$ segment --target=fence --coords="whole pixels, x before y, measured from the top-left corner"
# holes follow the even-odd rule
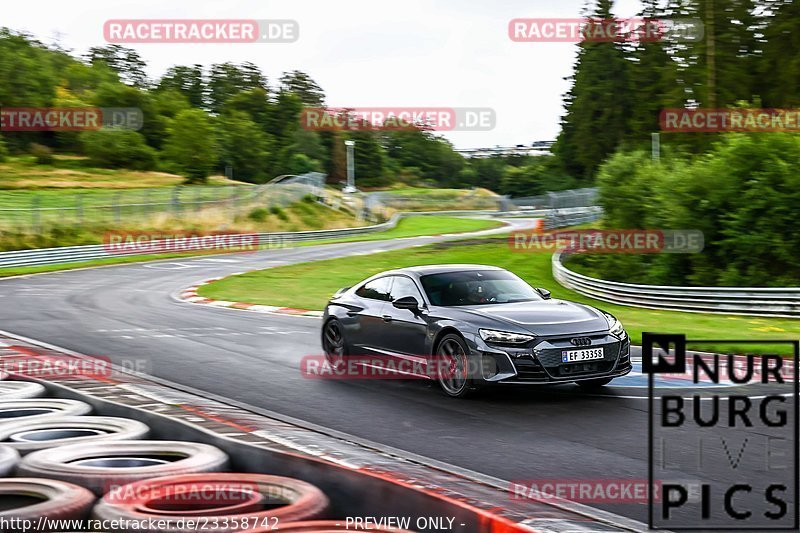
[[[779,317],[800,317],[800,288],[761,288],[660,286],[624,283],[604,280],[583,275],[570,270],[563,264],[568,254],[557,253],[552,256],[552,272],[555,279],[562,285],[588,297],[616,304],[645,308],[694,312],[751,315]]]
[[[0,268],[38,266],[106,259],[119,257],[123,254],[109,252],[106,245],[85,245],[77,246],[0,252]],[[395,226],[402,215],[396,215],[388,221],[380,224],[355,228],[293,232],[254,233],[260,247],[281,247],[292,243],[330,238],[336,238],[352,236],[390,229]],[[158,248],[159,241],[153,241],[153,247]]]
[[[468,192],[430,189],[423,194],[415,194],[407,195],[389,192],[379,192],[368,194],[365,200],[368,209],[374,210],[373,204],[380,204],[396,210],[405,211],[433,211],[457,209],[480,210],[504,210],[503,203],[506,197],[482,194],[476,190]]]
[[[506,199],[511,205],[508,210],[514,209],[523,210],[552,209],[562,209],[584,207],[589,207],[598,205],[598,188],[584,188],[582,189],[577,189],[552,192],[537,196],[512,198]]]
[[[8,191],[0,192],[0,205],[9,207],[0,207],[0,226],[22,232],[40,233],[45,227],[56,226],[116,225],[139,222],[160,214],[179,218],[211,208],[224,211],[232,218],[257,204],[261,207],[284,206],[296,201],[306,194],[320,195],[324,187],[324,173],[309,173],[302,175],[289,177],[278,183],[270,183],[258,186],[178,186],[170,188],[148,188],[125,191],[105,190],[65,195],[63,191],[45,190],[32,194],[28,192]]]

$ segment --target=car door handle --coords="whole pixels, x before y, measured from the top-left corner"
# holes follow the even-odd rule
[[[391,322],[392,320],[392,316],[388,315],[383,315],[382,318],[384,322]]]

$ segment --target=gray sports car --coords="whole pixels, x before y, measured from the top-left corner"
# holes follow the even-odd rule
[[[383,370],[400,373],[405,377],[436,379],[447,394],[454,397],[463,397],[487,385],[575,382],[584,387],[599,387],[631,371],[629,338],[620,322],[611,315],[589,306],[552,298],[546,289],[532,287],[516,275],[500,268],[480,265],[430,265],[391,270],[373,276],[352,287],[341,289],[330,300],[324,312],[321,343],[331,368],[340,368],[355,360],[358,364],[374,366],[380,361]]]

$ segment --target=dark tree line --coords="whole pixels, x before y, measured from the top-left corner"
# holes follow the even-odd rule
[[[571,79],[572,87],[565,96],[565,112],[555,151],[568,174],[585,182],[591,181],[602,162],[619,149],[649,147],[651,133],[660,131],[659,114],[662,109],[687,107],[724,108],[739,105],[780,108],[797,106],[800,94],[800,4],[791,0],[645,0],[640,16],[663,20],[692,19],[702,22],[704,35],[696,40],[666,38],[651,40],[608,42],[585,41],[579,44],[578,59]],[[719,138],[709,134],[683,134],[662,135],[662,144],[677,151],[704,153]],[[593,0],[587,9],[587,16],[598,19],[612,18],[613,0]]]

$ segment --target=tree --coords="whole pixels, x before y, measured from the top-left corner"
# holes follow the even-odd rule
[[[666,108],[679,108],[684,106],[686,95],[680,85],[678,77],[678,66],[671,56],[671,40],[665,38],[653,39],[644,38],[632,43],[629,55],[629,72],[631,79],[631,91],[628,103],[630,107],[629,139],[637,145],[644,145],[650,142],[650,134],[660,130],[660,112]],[[639,16],[646,20],[666,20],[665,11],[659,7],[659,0],[646,0]]]
[[[256,66],[251,63],[246,63],[239,65],[227,62],[212,65],[208,79],[207,88],[208,108],[215,113],[220,113],[227,102],[235,95],[245,91],[259,88],[263,90],[267,90],[267,81]]]
[[[272,153],[272,139],[261,130],[257,124],[252,121],[246,113],[239,111],[230,111],[220,117],[218,123],[218,143],[220,151],[220,159],[223,165],[230,165],[233,169],[234,177],[238,180],[256,183],[266,182],[272,175],[274,164]]]
[[[531,158],[522,166],[506,166],[502,176],[498,193],[513,197],[536,196],[547,192],[568,189],[575,186],[574,180],[565,174],[556,158],[551,156],[541,156]]]
[[[312,159],[304,154],[296,153],[291,156],[288,166],[288,170],[290,174],[299,175],[311,172],[319,172],[321,168],[319,161]]]
[[[791,108],[800,106],[800,3],[790,0],[773,0],[768,3],[769,9],[764,32],[763,59],[758,66],[758,94],[762,95],[763,102],[766,107]]]
[[[164,146],[163,155],[169,166],[179,174],[185,176],[188,183],[201,183],[206,181],[217,160],[215,133],[210,120],[206,113],[197,109],[183,110],[177,115],[168,128],[168,134]]]
[[[154,94],[150,92],[140,90],[134,87],[125,85],[118,82],[102,83],[97,89],[94,94],[92,103],[99,107],[108,108],[133,108],[141,111],[142,121],[142,126],[140,131],[151,146],[157,149],[161,148],[166,134],[167,120],[157,112]]]
[[[357,182],[359,186],[370,187],[385,185],[389,182],[384,169],[384,151],[380,144],[376,132],[370,129],[363,129],[354,131],[349,133],[348,138],[356,143],[354,147],[354,169]]]
[[[89,158],[91,163],[96,166],[110,168],[128,168],[136,170],[151,170],[156,167],[156,151],[147,145],[142,135],[134,131],[116,128],[105,128],[98,130],[81,132],[80,139],[84,152]]]
[[[174,90],[183,93],[193,107],[202,108],[205,106],[205,85],[202,68],[199,64],[192,67],[182,66],[177,66],[169,68],[162,78],[158,81],[157,91],[170,90]]]
[[[100,63],[105,65],[118,74],[120,81],[126,84],[139,88],[146,88],[149,83],[145,70],[146,64],[135,50],[123,47],[117,44],[114,44],[102,47],[91,47],[87,55],[87,60],[93,65]]]
[[[569,174],[586,182],[590,180],[598,166],[615,151],[629,130],[630,111],[628,105],[630,94],[630,70],[623,46],[619,43],[590,40],[580,42],[577,62],[571,79],[574,84],[565,96],[565,115],[562,120],[562,129],[553,150],[563,163]],[[612,0],[598,0],[591,18],[601,24],[612,17]]]
[[[307,74],[299,70],[295,70],[284,74],[280,77],[280,89],[294,94],[299,97],[304,106],[309,107],[323,107],[325,98],[324,92],[320,86]]]

